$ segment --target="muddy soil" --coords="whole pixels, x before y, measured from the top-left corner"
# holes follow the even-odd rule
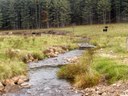
[[[9,31],[1,32],[0,35],[15,35],[20,36],[18,35],[22,36],[20,35],[25,36],[40,36],[44,34],[58,35],[65,35],[73,33],[68,31],[62,30],[48,30],[44,31],[38,30],[40,31],[14,31],[16,32]]]

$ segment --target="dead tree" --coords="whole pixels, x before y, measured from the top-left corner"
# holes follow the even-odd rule
[[[128,37],[126,37],[126,51],[128,51]]]

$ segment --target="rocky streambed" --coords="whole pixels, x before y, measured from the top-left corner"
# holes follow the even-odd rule
[[[29,64],[29,69],[30,67],[29,73],[29,77],[30,79],[28,83],[32,87],[24,89],[26,88],[20,89],[16,88],[14,88],[18,90],[14,91],[13,87],[12,89],[13,91],[9,90],[11,91],[7,93],[2,95],[3,96],[81,96],[82,94],[83,93],[74,90],[68,82],[64,80],[60,80],[56,77],[56,73],[59,68],[59,66],[66,65],[64,64],[69,64],[69,61],[73,59],[72,58],[76,59],[78,57],[85,51],[82,50],[74,50],[63,54],[61,54],[56,57],[43,60],[36,63],[33,63],[35,62]]]

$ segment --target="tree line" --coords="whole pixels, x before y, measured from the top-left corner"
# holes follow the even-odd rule
[[[128,0],[0,0],[0,29],[26,29],[41,28],[58,27],[62,27],[74,24],[80,25],[83,24],[104,24],[108,23],[127,22],[128,20]]]

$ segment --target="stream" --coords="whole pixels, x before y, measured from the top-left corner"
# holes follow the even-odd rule
[[[69,63],[67,60],[67,59],[82,55],[82,53],[85,51],[81,50],[74,50],[63,54],[61,54],[56,57],[43,60],[36,63],[33,62],[29,64],[29,79],[30,77],[29,83],[31,86],[30,88],[26,89],[21,89],[20,91],[8,93],[1,95],[4,96],[81,96],[82,94],[83,93],[76,92],[72,89],[71,85],[65,80],[61,80],[57,78],[56,74],[57,70],[58,72],[59,66],[62,66]]]

